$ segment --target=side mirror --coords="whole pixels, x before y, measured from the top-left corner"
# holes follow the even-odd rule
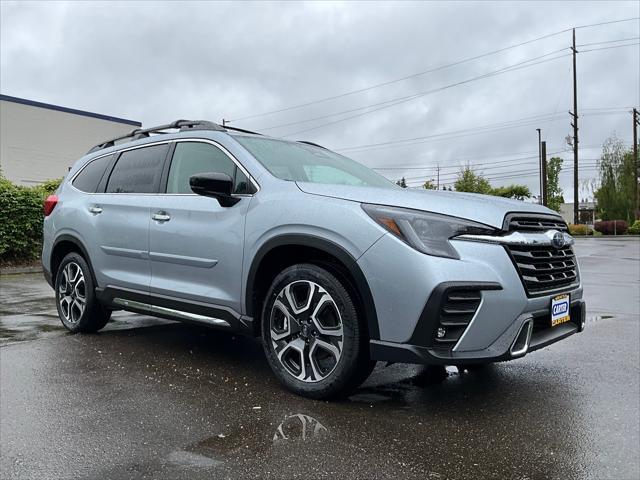
[[[212,172],[210,173],[201,173],[191,176],[189,180],[191,189],[196,194],[209,197],[216,198],[222,207],[230,207],[236,204],[240,199],[232,196],[233,184],[233,180],[227,173],[220,173]]]

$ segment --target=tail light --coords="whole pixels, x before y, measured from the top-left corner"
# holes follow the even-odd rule
[[[44,202],[43,208],[44,214],[45,217],[49,216],[52,212],[57,204],[59,199],[57,195],[49,195]]]

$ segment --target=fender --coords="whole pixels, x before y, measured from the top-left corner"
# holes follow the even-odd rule
[[[348,271],[353,279],[357,290],[361,298],[367,323],[370,340],[379,339],[379,330],[376,310],[372,295],[367,281],[355,258],[341,246],[330,240],[317,236],[305,234],[284,234],[272,238],[265,242],[258,250],[251,264],[246,281],[245,296],[245,314],[252,317],[260,312],[253,312],[253,288],[259,267],[264,257],[272,250],[277,247],[291,245],[311,247],[324,252],[338,259]]]
[[[51,249],[52,254],[51,256],[53,261],[53,253],[56,249],[59,244],[64,241],[69,242],[75,245],[81,253],[89,266],[91,276],[95,287],[98,287],[92,264],[86,248],[80,239],[74,236],[67,234],[60,234],[55,240]],[[57,272],[53,272],[53,264],[48,266],[51,271],[52,280],[54,283]]]

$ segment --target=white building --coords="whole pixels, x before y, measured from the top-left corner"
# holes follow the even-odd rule
[[[593,225],[596,220],[596,215],[597,204],[593,201],[584,201],[579,203],[578,209],[579,211],[579,223]],[[560,209],[560,214],[567,223],[572,224],[574,223],[574,203],[562,203]]]
[[[121,135],[141,126],[140,122],[7,96],[0,94],[0,166],[5,177],[17,184],[30,185],[63,176],[72,164],[92,147],[101,142]]]

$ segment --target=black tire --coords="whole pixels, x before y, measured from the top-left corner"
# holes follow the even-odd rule
[[[62,323],[71,333],[83,332],[88,333],[97,331],[103,328],[110,319],[111,311],[105,308],[100,304],[95,295],[94,284],[89,265],[79,253],[71,252],[64,257],[57,270],[55,280],[55,288],[56,306]],[[84,300],[84,307],[80,308]]]
[[[333,274],[318,266],[310,264],[298,264],[287,268],[274,279],[263,304],[261,319],[262,340],[268,362],[276,376],[285,387],[297,394],[314,399],[338,398],[348,395],[367,378],[376,365],[369,358],[368,340],[363,322],[359,317],[352,297],[346,288]],[[287,286],[294,288],[308,288],[306,310],[296,315],[294,320],[289,321],[288,331],[296,333],[276,342],[272,340],[271,325],[273,311],[275,328],[275,316],[286,317],[278,307],[274,308],[276,301],[281,305],[286,297],[285,290]],[[320,320],[321,313],[335,320],[335,325],[320,324],[326,331],[334,331],[329,335],[324,335],[313,321],[304,317],[312,311],[317,312],[316,319]],[[282,354],[283,362],[278,358],[277,347],[280,354],[291,337],[308,354],[307,358],[296,349],[289,348],[286,354]],[[341,346],[337,362],[335,355],[313,343]],[[298,365],[299,376],[307,379],[295,378],[296,360],[298,364],[305,363],[304,369]],[[330,296],[330,301],[319,301],[314,305],[315,299],[324,298],[325,293]],[[286,302],[287,310],[292,313],[290,302]],[[287,360],[286,355],[299,358]],[[311,282],[308,287],[303,286],[307,282]],[[342,332],[334,338],[335,332]],[[324,361],[325,369],[320,366]],[[291,293],[294,298],[298,295]]]

